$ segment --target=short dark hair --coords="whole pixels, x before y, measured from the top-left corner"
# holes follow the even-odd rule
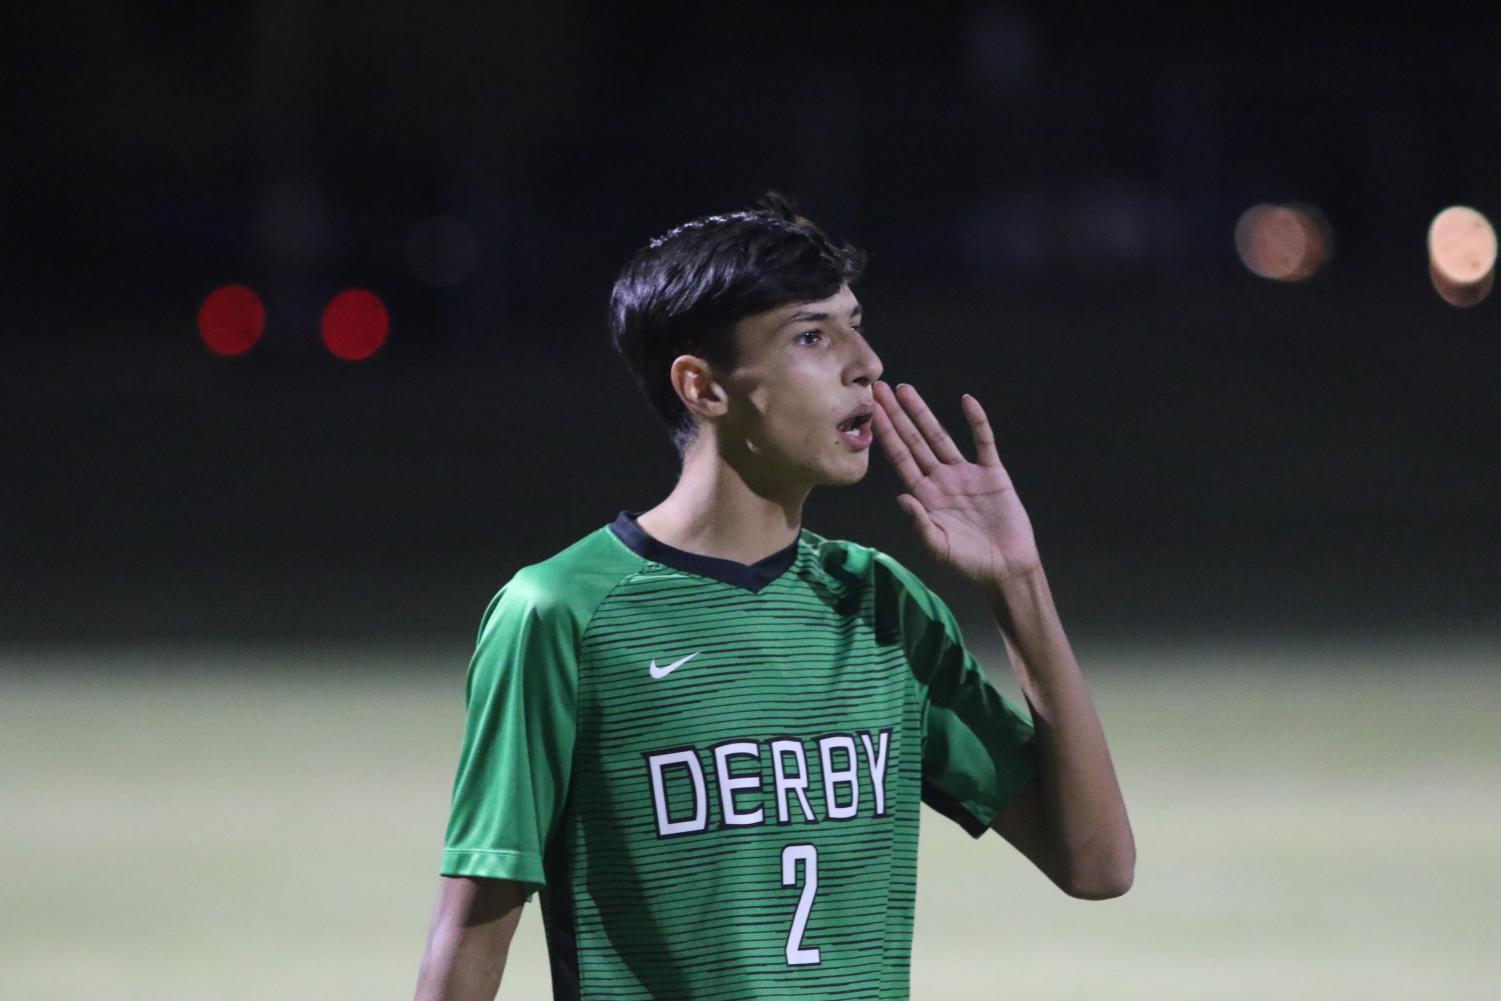
[[[836,244],[785,196],[769,191],[755,207],[734,213],[705,216],[677,226],[637,251],[613,285],[608,323],[614,348],[624,359],[654,410],[671,429],[673,443],[681,455],[697,433],[695,422],[670,381],[672,360],[683,354],[697,355],[717,367],[732,368],[737,362],[733,328],[743,318],[788,304],[826,299],[861,276],[867,258],[863,251],[848,244]]]

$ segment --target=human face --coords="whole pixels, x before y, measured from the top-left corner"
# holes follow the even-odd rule
[[[881,361],[862,335],[862,308],[848,284],[827,299],[786,305],[743,319],[735,329],[739,365],[721,380],[727,391],[728,408],[717,429],[721,447],[743,453],[760,475],[803,486],[851,484],[860,480],[868,468],[873,423],[866,421],[860,441],[837,429],[859,406],[873,403],[873,387],[883,370]]]

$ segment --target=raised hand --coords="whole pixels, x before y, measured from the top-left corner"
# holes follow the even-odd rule
[[[996,452],[995,439],[984,410],[975,398],[965,393],[960,403],[973,432],[978,462],[968,461],[913,387],[905,383],[893,388],[879,380],[874,391],[877,408],[873,416],[876,438],[908,490],[896,499],[935,558],[978,586],[990,588],[1041,566],[1031,523]]]

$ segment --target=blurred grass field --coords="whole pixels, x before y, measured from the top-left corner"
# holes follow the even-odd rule
[[[1501,643],[1451,637],[1249,646],[1079,647],[1114,750],[1140,848],[1136,887],[1123,899],[1089,904],[1064,897],[996,837],[973,841],[941,817],[925,811],[912,995],[916,999],[1496,999],[1501,986]],[[438,879],[435,872],[461,724],[465,651],[246,653],[0,653],[0,999],[106,999],[409,998]],[[550,997],[538,909],[529,905],[500,997]],[[1004,667],[999,646],[980,644],[981,661]]]

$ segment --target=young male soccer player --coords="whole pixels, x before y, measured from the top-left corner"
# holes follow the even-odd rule
[[[611,336],[682,453],[682,475],[667,498],[646,512],[624,512],[551,558],[518,570],[486,609],[468,679],[468,719],[443,858],[441,888],[417,988],[418,999],[494,998],[523,902],[540,887],[555,997],[587,1001],[907,998],[920,806],[924,801],[977,837],[994,828],[1070,895],[1093,899],[1123,894],[1133,879],[1134,843],[1102,729],[1054,608],[1028,518],[1001,463],[981,404],[963,398],[979,461],[968,462],[913,388],[881,383],[882,364],[861,330],[861,308],[851,289],[864,262],[773,195],[759,209],[694,220],[649,243],[626,267],[613,289]],[[872,430],[908,490],[897,499],[933,556],[981,591],[998,624],[1033,720],[1029,723],[985,679],[946,604],[908,569],[878,550],[804,529],[801,509],[813,486],[856,484],[867,471]]]

